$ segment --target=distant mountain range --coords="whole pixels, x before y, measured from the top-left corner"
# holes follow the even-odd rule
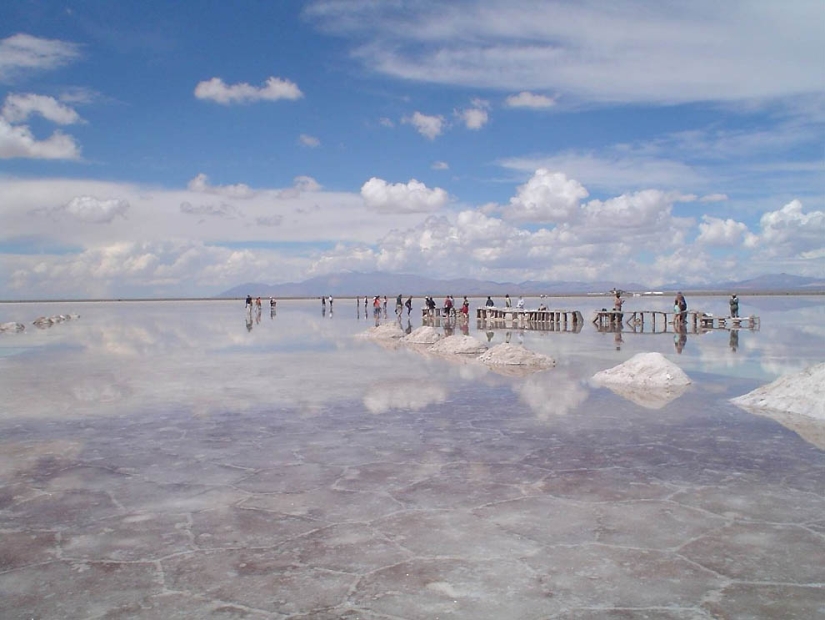
[[[469,279],[440,280],[409,274],[343,272],[313,278],[300,282],[279,284],[245,283],[220,293],[216,298],[241,298],[247,295],[276,298],[333,296],[344,297],[386,295],[393,298],[399,293],[416,297],[427,295],[440,296],[449,294],[473,297],[490,295],[499,296],[506,294],[527,296],[606,293],[615,287],[628,292],[664,291],[739,292],[775,292],[816,293],[825,292],[825,279],[796,276],[787,274],[769,274],[746,280],[721,282],[699,286],[677,283],[653,287],[633,282],[605,281],[590,282],[566,281],[543,282],[527,281],[516,283],[498,282]]]

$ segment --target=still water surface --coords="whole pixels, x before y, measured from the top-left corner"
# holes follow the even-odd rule
[[[556,368],[524,376],[505,376],[468,361],[460,363],[353,337],[375,324],[372,309],[343,298],[324,313],[318,300],[283,301],[248,316],[239,301],[0,304],[0,320],[27,323],[25,333],[0,335],[0,521],[6,552],[0,552],[0,595],[11,618],[123,617],[502,618],[811,618],[825,613],[825,431],[822,425],[758,416],[733,407],[727,400],[783,375],[825,361],[825,296],[743,297],[740,314],[760,316],[761,329],[696,333],[601,333],[589,321],[593,311],[610,303],[609,298],[549,298],[550,309],[581,310],[586,322],[577,332],[488,327],[471,318],[465,332],[492,345],[509,340],[556,359]],[[660,351],[692,377],[690,389],[671,399],[636,401],[590,385],[591,375],[647,351]],[[726,316],[726,297],[689,298],[691,309]],[[670,298],[629,298],[623,310],[668,310]],[[78,313],[81,318],[38,331],[31,320],[60,313]],[[420,302],[402,328],[421,326]]]

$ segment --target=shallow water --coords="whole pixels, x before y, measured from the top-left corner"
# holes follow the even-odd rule
[[[589,321],[592,311],[611,303],[606,297],[544,300],[552,309],[581,309],[586,321],[579,332],[486,327],[471,319],[466,331],[486,343],[516,342],[557,359],[556,368],[525,376],[502,375],[472,362],[459,363],[354,337],[375,323],[354,300],[337,299],[332,316],[315,300],[278,302],[277,314],[246,315],[241,301],[0,304],[0,320],[27,323],[25,333],[0,335],[0,596],[3,618],[194,617],[349,618],[657,618],[812,618],[825,614],[825,424],[753,415],[727,401],[779,376],[825,360],[825,297],[743,297],[740,313],[760,315],[761,329],[699,333],[599,333]],[[694,380],[683,394],[623,396],[588,384],[590,376],[645,351],[663,352]],[[725,316],[726,297],[689,298],[691,308]],[[30,325],[37,316],[73,312],[81,318],[40,330]],[[624,309],[668,309],[671,299],[629,298]],[[409,330],[421,325],[420,310],[401,322]]]

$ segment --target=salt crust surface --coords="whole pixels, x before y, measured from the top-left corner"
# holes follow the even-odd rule
[[[537,368],[549,368],[555,366],[555,360],[545,355],[531,351],[520,345],[509,343],[501,343],[491,348],[479,356],[478,361],[490,365],[519,366],[525,366]]]
[[[690,384],[691,380],[678,366],[657,352],[650,352],[637,354],[622,364],[595,374],[592,379],[594,383],[605,386],[616,385],[624,385],[645,388],[672,388]]]
[[[455,335],[441,339],[426,350],[430,353],[443,354],[478,355],[487,350],[487,346],[477,339],[471,336]]]
[[[807,368],[801,372],[781,377],[769,384],[760,387],[749,393],[730,400],[736,405],[748,409],[788,413],[804,416],[820,421],[825,421],[825,363]]]
[[[433,327],[429,326],[421,326],[402,338],[402,341],[406,343],[417,344],[433,344],[442,339],[443,335]]]

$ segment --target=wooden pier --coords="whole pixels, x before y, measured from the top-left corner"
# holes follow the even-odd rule
[[[511,308],[501,308],[484,306],[476,309],[476,317],[478,321],[495,322],[511,322],[521,324],[530,324],[564,326],[579,326],[583,324],[583,318],[581,312],[577,310],[538,310]]]
[[[633,331],[667,332],[669,327],[675,325],[677,313],[661,311],[641,310],[631,311],[603,310],[595,313],[593,322],[600,331],[614,331],[624,324]],[[738,317],[726,317],[716,316],[696,311],[688,311],[685,319],[684,328],[690,328],[695,332],[702,330],[721,329],[744,329],[758,330],[760,326],[760,320],[758,316]]]

